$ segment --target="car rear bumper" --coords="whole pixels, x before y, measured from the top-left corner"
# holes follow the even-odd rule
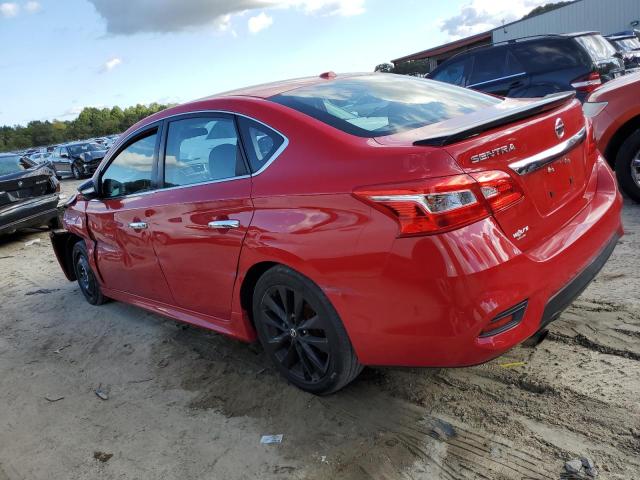
[[[363,364],[444,367],[467,366],[485,362],[500,355],[530,337],[558,316],[586,287],[606,262],[623,232],[620,215],[622,203],[612,172],[601,157],[597,165],[597,189],[587,207],[552,237],[523,253],[501,231],[494,220],[490,218],[456,231],[437,236],[398,239],[386,265],[367,293],[352,293],[335,298],[329,293],[343,319],[359,359]],[[506,319],[508,328],[490,329],[491,320]]]
[[[21,203],[11,204],[0,208],[0,234],[10,233],[14,231],[26,228],[39,226],[47,224],[58,217],[58,194],[52,194],[20,202]]]

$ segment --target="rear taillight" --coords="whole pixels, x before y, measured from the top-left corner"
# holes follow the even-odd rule
[[[461,175],[423,180],[416,182],[360,188],[353,191],[356,197],[369,203],[379,210],[395,219],[400,225],[400,236],[441,233],[465,226],[487,217],[494,211],[510,205],[521,198],[522,194],[508,174],[504,172],[484,172],[473,176]]]
[[[483,196],[490,206],[493,212],[501,210],[515,203],[523,197],[522,191],[513,180],[509,174],[503,171],[488,171],[471,174],[480,185]]]
[[[599,72],[591,72],[590,74],[576,78],[571,84],[573,88],[580,92],[588,93],[592,92],[598,88],[602,85],[602,81]]]

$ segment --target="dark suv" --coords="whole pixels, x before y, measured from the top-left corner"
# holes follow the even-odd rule
[[[624,64],[612,45],[597,32],[588,32],[560,35],[546,35],[502,42],[488,47],[481,47],[455,56],[443,63],[427,76],[432,79],[480,90],[492,94],[508,97],[540,97],[560,91],[576,90],[578,98],[583,101],[589,93],[606,81],[621,75],[625,72]]]
[[[58,179],[64,174],[71,174],[74,178],[79,179],[83,177],[92,175],[95,171],[108,150],[104,147],[96,143],[88,142],[80,142],[57,146],[49,159]]]

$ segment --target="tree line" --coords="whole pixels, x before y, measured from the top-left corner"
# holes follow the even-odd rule
[[[103,108],[87,107],[82,110],[76,119],[69,121],[31,121],[25,126],[0,126],[0,152],[16,150],[62,143],[64,142],[108,135],[122,132],[140,120],[148,116],[171,106],[157,103],[146,105],[140,104],[123,109],[117,106],[110,108]]]

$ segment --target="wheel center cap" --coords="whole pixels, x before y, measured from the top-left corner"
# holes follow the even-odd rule
[[[290,332],[290,336],[293,338],[297,337],[297,331],[293,328],[291,328],[289,334]]]

